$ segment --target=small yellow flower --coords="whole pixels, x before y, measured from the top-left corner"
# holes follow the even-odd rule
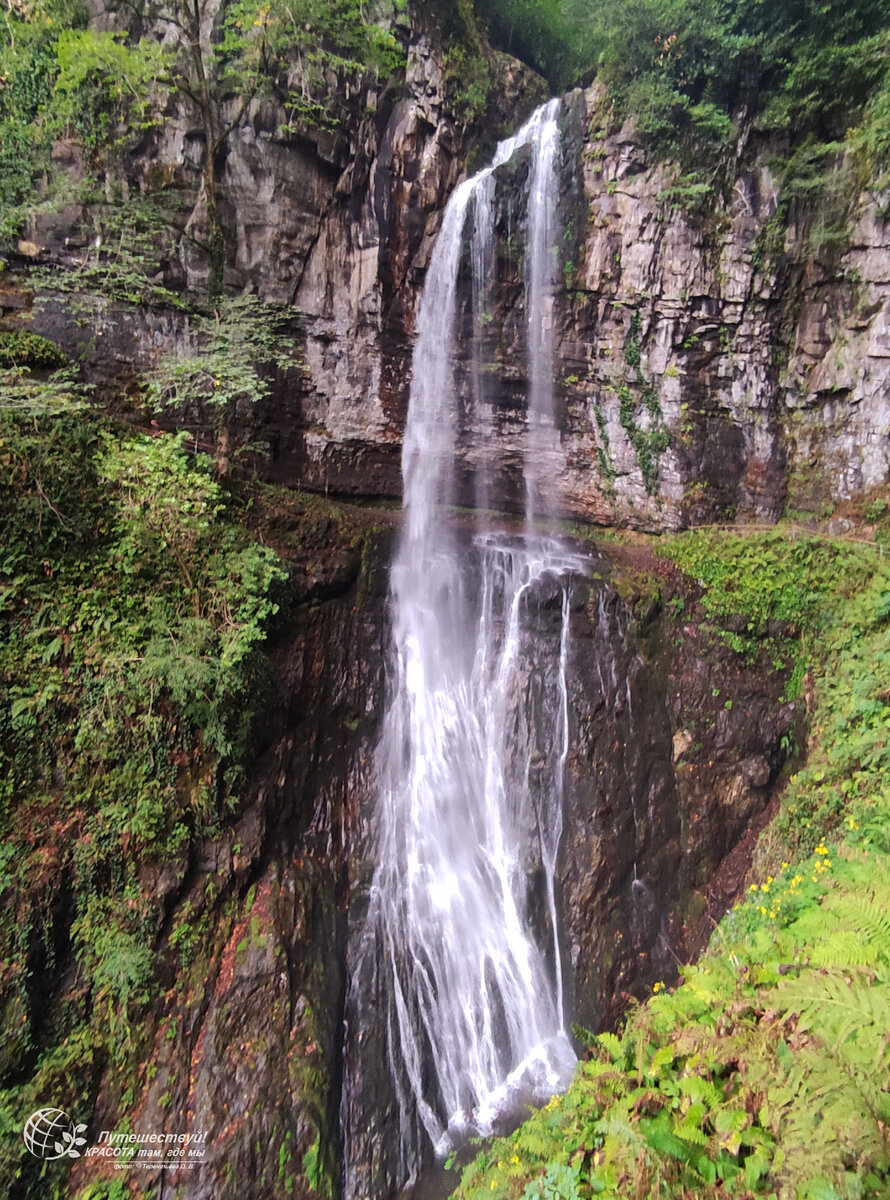
[[[815,853],[821,856],[824,856],[828,854],[828,850],[823,841],[815,848]]]
[[[513,1164],[520,1165],[520,1159],[518,1155],[514,1154],[510,1160]]]
[[[653,993],[657,993],[664,990],[665,984],[661,981],[657,981],[653,986]]]
[[[759,905],[759,910],[761,914],[765,915],[767,914],[767,910],[764,905]]]

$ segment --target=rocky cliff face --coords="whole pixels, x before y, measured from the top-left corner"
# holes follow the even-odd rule
[[[490,81],[491,104],[484,118],[473,118],[462,95],[461,69],[449,65],[448,37],[423,5],[416,5],[397,31],[407,54],[404,74],[384,85],[366,84],[352,93],[344,80],[335,99],[347,116],[337,132],[291,127],[285,106],[270,98],[256,98],[230,137],[218,173],[221,215],[228,239],[226,285],[291,308],[304,367],[278,380],[272,404],[241,413],[235,435],[243,442],[265,439],[272,452],[261,468],[275,481],[344,493],[397,496],[401,487],[399,457],[406,405],[414,311],[443,207],[472,154],[483,156],[545,97],[544,81],[518,61],[478,43]],[[90,379],[120,391],[163,352],[194,338],[187,317],[163,305],[135,306],[89,294],[56,293],[44,283],[37,306],[26,276],[13,272],[1,301],[8,329],[24,321],[82,363]],[[120,165],[121,178],[107,184],[133,196],[163,186],[170,206],[189,214],[184,237],[168,229],[146,253],[156,255],[157,280],[172,289],[206,287],[209,265],[195,244],[206,240],[206,218],[199,185],[204,141],[194,112],[176,103]],[[36,217],[20,247],[19,264],[62,266],[76,275],[91,263],[101,205],[74,204]],[[79,148],[65,143],[56,147],[56,166],[76,183],[86,174]],[[96,23],[116,28],[118,17],[101,7]]]
[[[151,1008],[129,1013],[120,1037],[140,1040],[139,1070],[125,1074],[118,1063],[98,1064],[96,1106],[87,1119],[93,1144],[102,1129],[207,1134],[200,1161],[173,1176],[132,1168],[130,1177],[157,1187],[175,1177],[178,1195],[204,1200],[240,1196],[279,1198],[325,1191],[338,1178],[340,1072],[347,908],[350,888],[349,844],[368,789],[383,682],[387,532],[358,517],[365,530],[358,543],[297,518],[297,549],[290,551],[279,533],[279,548],[291,562],[295,623],[281,630],[270,656],[272,688],[244,800],[220,837],[185,847],[176,861],[143,861],[140,881],[154,917],[152,945],[161,985]],[[121,1178],[115,1159],[89,1157],[74,1164],[69,1194],[98,1180]],[[65,972],[45,979],[47,993],[65,984]],[[13,1194],[36,1195],[28,1176]],[[305,542],[315,533],[316,545],[307,551]]]
[[[890,223],[874,196],[851,191],[832,237],[825,237],[816,213],[799,207],[790,219],[779,212],[780,181],[768,165],[776,147],[741,143],[725,197],[714,193],[707,209],[684,210],[675,198],[676,167],[650,162],[630,123],[617,128],[600,89],[566,96],[563,112],[563,190],[558,222],[563,230],[554,316],[560,445],[548,467],[564,514],[604,524],[673,529],[708,521],[773,521],[785,513],[814,513],[887,479],[890,419],[890,364],[886,358],[890,299]],[[500,482],[501,503],[521,505],[527,383],[516,351],[524,336],[523,230],[502,219],[498,228],[497,280],[488,325],[473,329],[467,285],[463,311],[468,426],[462,451],[467,474],[481,466]],[[480,389],[473,376],[471,347],[481,337],[498,366]],[[498,439],[487,446],[473,415],[481,391],[483,403],[493,406]],[[498,171],[500,193],[514,190],[525,165],[521,158]]]
[[[563,114],[563,232],[555,313],[561,447],[552,465],[566,513],[601,523],[656,528],[719,520],[774,520],[785,512],[816,512],[887,479],[890,418],[890,222],[876,197],[850,190],[830,237],[821,237],[816,215],[802,206],[779,218],[779,180],[769,164],[777,148],[742,137],[725,189],[691,212],[676,203],[676,168],[650,161],[630,123],[618,128],[600,89],[568,95]],[[294,308],[304,367],[279,380],[272,404],[240,415],[242,441],[265,440],[273,453],[261,468],[276,481],[345,493],[398,496],[401,437],[407,404],[414,311],[442,209],[472,154],[484,160],[497,134],[516,127],[543,95],[543,82],[513,59],[488,51],[493,108],[484,121],[466,123],[440,33],[418,11],[401,31],[408,50],[404,85],[366,90],[348,100],[351,121],[341,134],[284,132],[286,113],[272,100],[255,100],[230,141],[218,184],[230,244],[226,282]],[[48,294],[32,313],[26,278],[17,277],[2,298],[7,328],[23,319],[80,358],[99,382],[130,382],[162,349],[190,337],[188,322],[173,311],[88,300],[86,324],[67,296]],[[487,338],[499,359],[500,371],[486,381],[484,403],[495,406],[497,447],[469,434],[462,452],[468,472],[482,465],[501,480],[500,503],[515,505],[524,441],[526,383],[514,352],[523,334],[522,231],[501,225],[491,324],[466,336]],[[181,106],[127,159],[125,186],[133,193],[162,178],[179,194],[193,233],[200,233],[200,136]],[[41,261],[79,267],[90,255],[90,212],[77,204],[38,218],[22,250]],[[158,273],[171,287],[204,283],[207,266],[188,238],[158,248]],[[57,147],[57,168],[77,179],[84,169],[75,146]],[[511,188],[522,161],[500,171],[500,187]],[[474,388],[468,362],[466,391],[470,418]]]
[[[747,139],[739,146],[733,183],[704,210],[686,211],[673,200],[674,167],[650,163],[630,124],[617,129],[599,89],[567,96],[563,120],[563,238],[555,314],[561,448],[552,465],[566,513],[597,522],[659,529],[715,520],[774,520],[785,512],[816,512],[887,479],[890,418],[890,224],[875,197],[850,192],[844,216],[850,232],[819,241],[813,213],[799,207],[792,220],[778,220],[779,183],[769,164],[774,148]],[[302,139],[280,133],[282,115],[270,101],[255,102],[231,142],[220,184],[231,243],[228,283],[295,307],[305,367],[279,381],[272,404],[241,416],[241,440],[266,439],[273,451],[262,469],[276,481],[345,493],[398,496],[400,489],[399,455],[407,402],[414,309],[444,202],[466,169],[467,156],[519,121],[541,97],[541,82],[512,59],[492,54],[497,108],[483,124],[468,127],[457,118],[442,49],[420,23],[411,25],[404,93],[371,92],[348,135]],[[472,377],[468,356],[466,389],[470,424],[462,455],[468,472],[482,465],[501,480],[500,503],[515,505],[524,444],[526,382],[514,351],[523,335],[522,230],[501,226],[491,325],[465,334],[489,340],[501,367],[485,384],[485,403],[495,406],[497,446],[472,437]],[[33,315],[33,327],[85,358],[88,371],[101,381],[129,379],[164,347],[189,336],[188,323],[171,311],[93,301],[89,332],[73,318],[69,298],[50,295]],[[182,111],[129,165],[137,178],[162,170],[195,201],[194,137]],[[69,265],[84,258],[85,212],[68,208],[35,227],[30,253]],[[184,243],[159,264],[169,283],[200,283],[202,267]],[[20,284],[6,293],[6,323],[14,328],[31,302]],[[59,149],[59,166],[77,173],[77,153]],[[511,188],[522,161],[500,171],[500,187]]]
[[[819,244],[815,213],[800,210],[784,229],[778,218],[779,182],[768,164],[775,147],[740,144],[733,183],[707,211],[691,216],[671,204],[672,171],[647,164],[631,127],[611,128],[596,88],[572,104],[571,158],[580,160],[584,202],[575,262],[568,266],[561,326],[561,353],[566,417],[566,465],[573,510],[601,520],[674,527],[716,519],[774,520],[788,509],[815,510],[887,479],[890,372],[887,357],[887,323],[890,312],[890,224],[874,197],[854,190],[847,199],[848,236]],[[669,435],[647,480],[646,437],[658,429]],[[599,488],[590,488],[588,463],[599,461]]]

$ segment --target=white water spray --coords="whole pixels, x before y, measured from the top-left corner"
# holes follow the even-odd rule
[[[439,1154],[468,1134],[490,1132],[567,1085],[576,1061],[565,1028],[554,875],[561,831],[564,776],[569,750],[568,688],[570,577],[585,569],[582,561],[553,536],[537,534],[533,523],[548,515],[546,453],[558,444],[552,397],[552,339],[558,144],[557,100],[538,110],[516,136],[500,144],[490,167],[458,187],[446,209],[420,304],[403,459],[405,524],[390,578],[394,657],[378,761],[379,839],[366,930],[385,981],[387,1051],[402,1124],[401,1138],[411,1138],[415,1112]],[[492,292],[496,170],[524,147],[528,155],[526,298],[529,385],[525,532],[517,537],[487,531],[462,544],[447,508],[457,500],[454,465],[460,419],[454,370],[458,274],[468,233],[476,326]],[[479,347],[471,367],[475,405],[485,408]],[[476,480],[477,503],[489,498],[490,480]],[[548,613],[550,643],[542,646],[541,613]],[[477,412],[477,427],[493,432],[492,417]]]

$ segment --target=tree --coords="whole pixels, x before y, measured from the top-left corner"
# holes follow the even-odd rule
[[[149,0],[129,14],[129,29],[110,34],[89,29],[69,30],[59,38],[57,49],[59,72],[55,87],[65,112],[81,133],[98,125],[106,130],[106,145],[113,140],[112,133],[139,130],[158,116],[171,97],[187,101],[198,116],[204,143],[200,192],[196,207],[204,213],[211,299],[222,295],[227,243],[220,213],[218,174],[230,136],[242,123],[254,98],[261,93],[276,94],[296,115],[316,125],[329,123],[328,109],[339,78],[360,73],[391,73],[403,60],[395,36],[379,22],[366,17],[360,0]],[[381,0],[381,19],[396,12],[402,0]],[[83,120],[85,84],[93,92],[90,119]],[[96,110],[105,110],[105,125],[95,119]]]
[[[216,463],[218,474],[223,477],[229,473],[231,448],[230,425],[240,401],[252,406],[269,396],[269,382],[263,368],[285,369],[299,365],[282,314],[253,296],[234,298],[221,298],[211,316],[195,318],[193,325],[194,341],[188,347],[162,357],[149,375],[149,395],[155,406],[213,412],[216,429]]]

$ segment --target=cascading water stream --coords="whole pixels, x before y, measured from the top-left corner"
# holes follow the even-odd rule
[[[569,749],[568,666],[571,577],[585,570],[582,559],[534,525],[548,516],[546,456],[558,441],[552,398],[552,322],[558,146],[558,100],[538,110],[516,136],[500,144],[491,165],[457,188],[446,209],[419,309],[409,410],[403,450],[405,524],[390,576],[393,656],[389,679],[389,701],[377,758],[379,831],[364,939],[384,981],[386,1046],[404,1143],[415,1137],[419,1122],[440,1154],[470,1133],[486,1133],[567,1085],[576,1061],[565,1027],[554,879],[561,830],[563,779]],[[470,223],[471,302],[477,328],[493,287],[496,170],[524,147],[528,154],[526,297],[528,356],[528,434],[526,450],[526,527],[522,537],[489,531],[461,543],[450,507],[456,501],[455,456],[461,417],[454,363],[458,280]],[[534,622],[546,606],[559,617],[554,652],[536,655]],[[476,408],[485,409],[483,362],[478,344],[470,367]],[[489,503],[491,482],[476,478],[476,503]],[[495,437],[491,413],[477,412],[477,426]]]

